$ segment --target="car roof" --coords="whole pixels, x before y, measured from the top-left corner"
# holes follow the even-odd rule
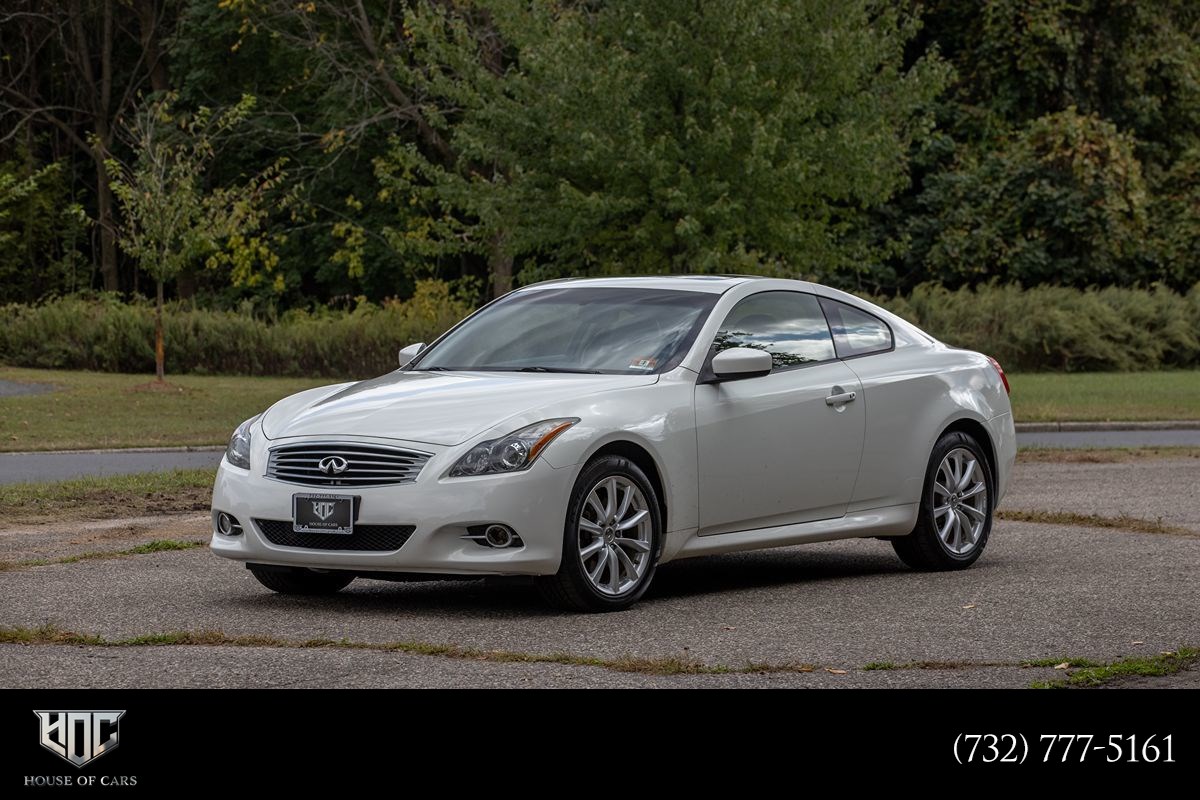
[[[652,289],[669,289],[720,294],[737,285],[749,281],[760,280],[760,276],[738,275],[653,275],[651,276],[622,276],[587,278],[569,278],[546,281],[529,285],[518,291],[524,291],[567,286],[609,288],[632,287]]]
[[[926,344],[937,343],[937,339],[906,320],[866,299],[829,286],[800,280],[772,278],[750,275],[707,274],[695,275],[618,276],[593,278],[564,278],[532,284],[516,290],[513,294],[552,288],[575,287],[672,289],[713,294],[722,294],[735,286],[761,281],[766,291],[779,290],[803,291],[818,294],[856,306],[886,320],[891,326],[894,333],[899,332],[897,342]]]

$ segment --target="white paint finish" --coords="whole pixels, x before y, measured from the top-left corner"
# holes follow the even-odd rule
[[[402,368],[410,363],[425,347],[425,342],[411,344],[399,350],[398,355],[398,366]]]
[[[526,472],[455,479],[438,479],[462,453],[462,449],[442,450],[433,456],[417,483],[343,490],[288,484],[261,476],[266,460],[265,443],[253,444],[250,473],[221,462],[214,487],[213,507],[235,515],[246,530],[241,536],[229,537],[213,532],[212,549],[218,555],[232,559],[271,564],[321,566],[326,568],[387,571],[394,570],[456,574],[546,574],[558,569],[565,509],[544,501],[544,496],[566,496],[574,477],[567,471],[555,470],[540,459]],[[325,491],[351,493],[362,498],[357,524],[413,524],[417,529],[400,552],[318,551],[277,546],[264,539],[250,523],[252,519],[291,520],[292,494]],[[524,539],[525,548],[495,551],[462,538],[468,526],[491,522],[508,524]]]
[[[785,369],[760,378],[696,386],[695,397],[699,468],[700,535],[708,535],[843,516],[852,494],[863,446],[864,406],[857,400],[832,407],[825,402],[828,396],[862,391],[857,377],[842,361]]]
[[[395,371],[374,379],[345,385],[337,392],[310,391],[279,401],[264,416],[264,427],[268,438],[306,437],[369,436],[441,445],[459,444],[522,412],[542,406],[552,406],[561,401],[586,402],[589,396],[609,390],[649,385],[657,381],[657,375],[606,375],[491,372],[413,372]]]
[[[1017,443],[1013,414],[1009,412],[993,417],[988,423],[989,433],[991,437],[998,465],[997,474],[997,486],[994,504],[998,506],[1007,493],[1011,481],[1017,453]]]
[[[982,355],[936,345],[927,347],[907,347],[893,352],[850,359],[846,363],[862,380],[867,429],[862,466],[850,510],[918,502],[930,451],[944,428],[960,419],[975,421],[986,428],[986,422],[1007,406],[1007,399],[998,375]]]
[[[222,463],[214,490],[214,507],[240,517],[288,518],[291,494],[314,489],[265,479],[266,449],[282,437],[409,445],[434,454],[414,484],[354,490],[364,496],[360,522],[416,524],[414,537],[397,553],[339,553],[272,547],[251,528],[240,542],[214,534],[213,552],[234,559],[317,567],[445,573],[544,574],[556,571],[560,560],[567,499],[578,474],[591,457],[610,444],[636,445],[648,454],[662,482],[668,520],[662,559],[861,536],[903,535],[912,529],[928,456],[938,435],[951,423],[970,419],[985,427],[997,461],[997,497],[1004,496],[1016,451],[1010,406],[997,374],[983,356],[943,345],[892,314],[842,292],[803,282],[768,279],[645,278],[585,280],[585,285],[669,288],[719,294],[714,308],[681,366],[663,375],[596,375],[476,372],[393,372],[370,381],[312,389],[276,403],[254,429],[249,473]],[[698,383],[714,334],[736,302],[758,291],[806,291],[856,305],[888,321],[896,338],[895,351],[711,385]],[[447,479],[449,468],[473,445],[545,419],[577,416],[581,421],[555,439],[527,471],[471,478]],[[458,538],[467,525],[494,521],[512,525],[527,543],[520,551],[492,551]],[[835,386],[857,395],[839,411],[824,402]]]
[[[581,421],[563,434],[547,448],[543,456],[553,467],[569,470],[573,476],[597,453],[607,445],[620,442],[633,443],[645,450],[653,460],[664,488],[668,531],[694,529],[697,525],[697,470],[694,395],[696,375],[684,369],[677,369],[662,376],[657,384],[594,396],[585,407],[575,407],[571,413],[552,415],[545,409],[527,416],[545,418],[553,416],[579,416]]]
[[[716,536],[695,536],[684,542],[673,557],[678,558],[743,551],[852,538],[904,535],[913,529],[917,516],[916,504],[882,508],[848,514],[839,518],[753,529]]]
[[[740,347],[736,347],[722,351],[714,356],[711,366],[713,373],[720,378],[733,380],[746,377],[760,373],[768,373],[772,368],[772,359],[771,354],[763,350]]]

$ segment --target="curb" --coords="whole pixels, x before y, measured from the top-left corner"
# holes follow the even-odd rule
[[[58,450],[0,452],[0,458],[7,456],[67,455],[108,454],[137,453],[176,453],[199,452],[225,452],[226,446],[220,445],[205,446],[144,447],[122,448],[92,449]]]
[[[1168,420],[1166,421],[1125,422],[1113,421],[1079,422],[1046,422],[1016,423],[1015,428],[1018,433],[1115,431],[1156,431],[1179,430],[1200,430],[1200,420]]]

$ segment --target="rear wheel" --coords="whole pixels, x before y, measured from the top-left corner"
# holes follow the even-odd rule
[[[281,594],[296,595],[319,595],[336,593],[348,585],[355,579],[355,575],[339,572],[321,572],[300,568],[282,568],[263,565],[249,564],[248,568],[259,582],[265,587]]]
[[[645,473],[633,462],[621,456],[603,456],[589,463],[578,478],[569,500],[560,567],[556,575],[538,578],[538,589],[553,606],[569,610],[598,612],[624,610],[645,594],[655,572],[661,534],[661,514],[657,496]]]
[[[982,554],[990,534],[993,510],[992,495],[993,480],[990,465],[981,446],[973,437],[961,432],[951,432],[942,436],[934,448],[928,465],[917,526],[910,535],[891,540],[897,555],[910,567],[923,570],[954,570],[970,566]]]

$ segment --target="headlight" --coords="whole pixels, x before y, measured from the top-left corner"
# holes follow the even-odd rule
[[[580,418],[560,418],[542,421],[516,431],[504,437],[483,442],[475,446],[456,463],[449,473],[449,477],[459,477],[520,471],[529,467],[548,444],[561,433],[578,422]]]
[[[246,469],[250,469],[250,449],[251,435],[250,430],[253,424],[258,420],[261,415],[257,415],[240,424],[234,432],[229,441],[225,455],[226,459],[231,465]]]

